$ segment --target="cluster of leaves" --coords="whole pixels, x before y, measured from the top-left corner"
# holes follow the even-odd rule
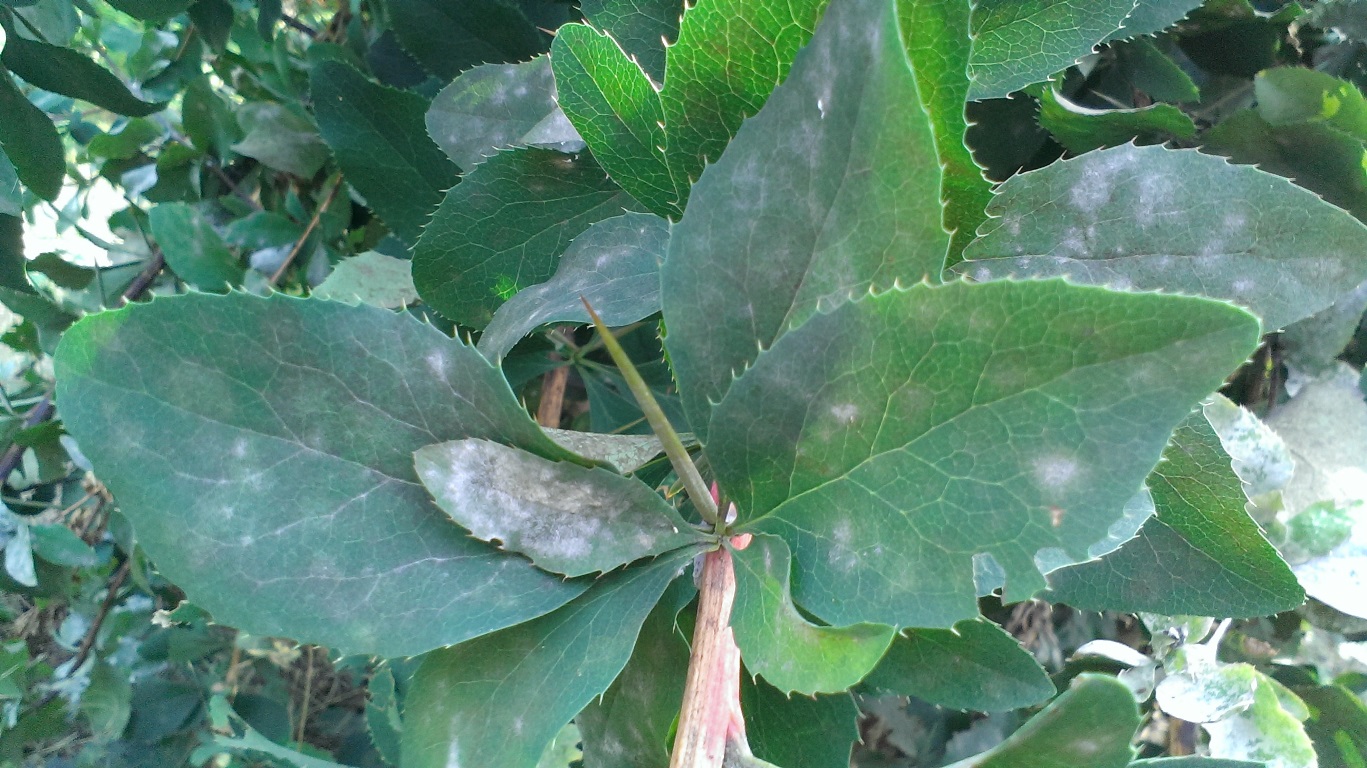
[[[920,0],[616,0],[398,0],[283,4],[277,0],[0,0],[0,301],[18,317],[6,336],[5,603],[12,629],[1,686],[0,761],[108,765],[502,765],[665,766],[682,696],[695,589],[682,571],[717,540],[678,474],[579,298],[614,326],[652,396],[753,541],[736,551],[735,637],[747,666],[741,697],[754,754],[788,768],[821,768],[860,765],[1360,766],[1367,751],[1367,680],[1342,651],[1367,625],[1367,509],[1362,488],[1367,227],[1367,6],[1348,0],[1262,5],[1245,0],[1048,2]],[[45,218],[100,247],[99,260],[25,252],[25,236]],[[90,232],[91,208],[114,195],[108,238]]]

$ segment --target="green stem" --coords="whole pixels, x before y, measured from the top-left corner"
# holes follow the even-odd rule
[[[626,381],[652,429],[661,442],[667,457],[684,486],[685,490],[704,520],[716,530],[720,525],[718,509],[706,484],[689,455],[683,443],[653,396],[652,392],[612,333],[586,299],[581,298],[604,345]]]

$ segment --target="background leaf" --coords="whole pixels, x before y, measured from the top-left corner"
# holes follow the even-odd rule
[[[857,720],[859,711],[848,694],[837,694],[812,698],[801,696],[791,698],[769,685],[752,679],[743,672],[741,683],[741,702],[747,725],[747,735],[755,756],[787,768],[846,768],[849,764],[851,744],[858,738]]]
[[[52,122],[44,112],[32,104],[16,86],[5,70],[0,66],[0,113],[6,116],[0,123],[0,145],[13,165],[20,181],[37,196],[52,201],[57,197],[66,174],[65,157],[61,140]]]
[[[437,0],[389,0],[387,7],[393,28],[403,46],[426,70],[444,81],[449,80],[462,71],[478,64],[523,61],[545,51],[549,39],[539,32],[516,5],[495,0],[463,0],[459,4]]]
[[[197,209],[185,203],[166,203],[153,208],[149,216],[151,230],[166,259],[166,264],[188,283],[207,291],[218,291],[241,284],[247,268],[227,247],[220,236]]]
[[[84,55],[74,50],[27,39],[17,34],[11,34],[0,55],[0,62],[33,86],[86,101],[119,114],[138,117],[152,114],[164,108],[165,102],[148,102],[136,97],[119,78]]]
[[[595,27],[609,33],[629,56],[656,82],[663,81],[666,67],[666,45],[675,41],[678,35],[680,20],[684,12],[684,4],[678,0],[582,0],[580,7],[586,19]]]
[[[315,297],[347,302],[359,302],[385,308],[396,309],[417,302],[418,295],[412,279],[410,260],[390,257],[372,250],[340,261],[328,276],[311,294]]]
[[[219,621],[259,635],[292,637],[350,651],[392,656],[417,654],[541,615],[579,594],[587,585],[562,580],[462,535],[430,501],[412,467],[411,451],[448,438],[489,437],[554,457],[565,455],[528,418],[498,373],[479,353],[408,317],[365,306],[234,294],[225,297],[187,296],[88,317],[66,334],[58,354],[58,402],[65,424],[120,502],[157,566]],[[327,478],[327,483],[300,483],[301,478]]]

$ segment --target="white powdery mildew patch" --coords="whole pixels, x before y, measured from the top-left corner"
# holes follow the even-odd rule
[[[1081,468],[1075,457],[1062,454],[1047,454],[1036,458],[1033,462],[1033,473],[1037,486],[1053,495],[1073,484],[1079,476]]]

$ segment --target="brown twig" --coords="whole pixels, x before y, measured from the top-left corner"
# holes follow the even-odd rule
[[[304,742],[306,728],[308,720],[312,693],[312,686],[314,674],[314,656],[315,646],[309,646],[305,652],[304,658],[306,667],[304,686],[302,694],[297,729],[296,744],[302,746]]]
[[[568,365],[562,365],[545,374],[537,413],[537,421],[542,427],[553,428],[559,428],[561,421],[565,389],[568,379],[569,369]]]
[[[129,574],[132,562],[131,554],[115,572],[111,578],[106,596],[70,662],[69,674],[76,672],[85,663],[93,649],[100,629],[117,601],[118,591]],[[29,711],[40,711],[58,695],[57,690],[51,690]]]
[[[296,257],[318,224],[323,213],[325,213],[335,199],[342,184],[341,173],[333,174],[331,189],[321,204],[317,207],[304,231],[284,260],[268,280],[271,285],[275,285],[283,275]]]
[[[730,552],[725,546],[704,555],[699,588],[699,601],[683,701],[669,768],[720,768],[725,757],[728,740],[744,742],[744,725],[739,712],[739,654],[729,622],[736,589],[734,566]]]

